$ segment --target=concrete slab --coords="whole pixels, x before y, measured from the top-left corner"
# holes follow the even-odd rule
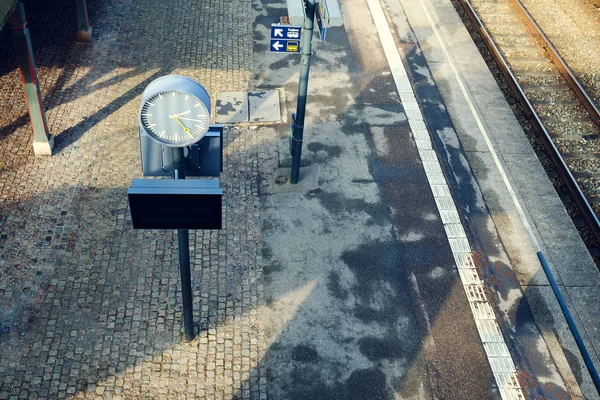
[[[470,93],[468,94],[506,174],[526,218],[532,226],[533,234],[545,254],[558,281],[565,284],[562,288],[573,300],[568,302],[582,331],[594,333],[585,335],[588,346],[597,349],[600,338],[597,332],[599,315],[597,304],[599,300],[598,272],[579,236],[522,131],[484,62],[478,59],[479,55],[451,4],[446,0],[427,0],[412,2],[400,0],[420,43],[427,43],[422,47],[436,84],[441,92],[475,177],[479,185],[494,226],[484,226],[488,219],[482,217],[480,222],[475,207],[470,210],[479,237],[484,243],[494,238],[492,233],[496,230],[509,257],[527,298],[537,304],[533,307],[536,320],[549,319],[545,325],[539,324],[554,360],[567,360],[559,367],[572,396],[580,398],[579,384],[585,397],[598,398],[568,330],[556,301],[538,261],[521,217],[502,177],[458,83],[457,76]],[[425,24],[424,7],[431,14],[442,35],[441,41],[448,49],[449,57],[442,56]],[[387,2],[393,20],[402,32],[401,25],[394,16],[396,4],[391,0]],[[455,142],[443,144],[451,149]],[[568,373],[569,365],[575,376]]]
[[[551,196],[555,196],[556,192],[548,178],[544,178],[546,174],[536,155],[530,151],[526,154],[517,154],[503,153],[502,158],[506,167],[510,173],[515,185],[523,196],[542,196],[546,195]]]
[[[536,322],[542,331],[546,342],[552,351],[553,357],[570,392],[577,399],[583,398],[582,392],[591,393],[595,391],[593,383],[586,370],[585,365],[574,340],[558,303],[550,286],[524,286],[523,289],[527,297],[528,302],[534,313]],[[578,325],[582,322],[576,313],[574,317]],[[566,299],[568,306],[572,307],[573,303],[568,299]],[[558,341],[555,332],[558,334]]]
[[[248,122],[248,94],[245,92],[239,91],[241,92],[222,92],[217,94],[216,103],[215,122],[225,124],[245,122]]]
[[[247,93],[249,114],[248,119],[249,122],[281,122],[281,117],[279,95],[279,90],[268,90],[266,91],[251,91]]]
[[[577,312],[582,319],[590,321],[596,321],[600,320],[600,308],[596,306],[600,303],[600,295],[596,287],[573,287],[566,289]],[[597,355],[600,349],[597,345],[600,341],[600,327],[597,325],[584,325],[585,333],[592,338],[591,343],[593,348],[588,349],[590,352]],[[592,359],[598,366],[598,358],[597,356]]]

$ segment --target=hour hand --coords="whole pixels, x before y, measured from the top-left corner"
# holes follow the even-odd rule
[[[185,126],[181,121],[176,115],[173,115],[172,118],[174,118],[183,129],[184,132],[191,137],[193,137],[193,135],[191,133],[191,129]]]

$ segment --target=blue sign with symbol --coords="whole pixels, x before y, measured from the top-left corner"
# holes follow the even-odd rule
[[[301,26],[287,25],[272,24],[271,28],[270,47],[270,52],[283,53],[298,53],[300,50]]]

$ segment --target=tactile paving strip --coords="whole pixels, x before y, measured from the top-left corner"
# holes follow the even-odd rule
[[[493,309],[487,298],[483,284],[473,261],[471,249],[448,186],[433,146],[419,107],[415,107],[416,101],[412,88],[379,0],[366,0],[373,18],[396,85],[406,112],[407,118],[424,168],[454,256],[456,265],[486,354],[503,400],[524,400],[525,396],[519,383],[515,366],[500,329]]]

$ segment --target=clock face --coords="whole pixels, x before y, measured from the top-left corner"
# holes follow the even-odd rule
[[[209,128],[210,116],[206,105],[196,97],[180,91],[166,91],[158,93],[147,99],[141,108],[141,118],[142,126],[147,133],[156,140],[168,146],[175,147],[183,147],[197,142],[205,135]]]

